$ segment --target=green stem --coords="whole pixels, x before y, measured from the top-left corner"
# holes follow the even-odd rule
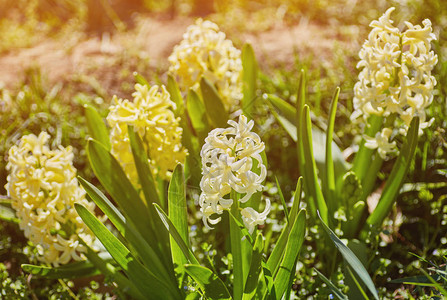
[[[353,217],[352,223],[350,231],[357,235],[363,226],[366,219],[366,213],[367,209],[366,200],[371,193],[375,185],[377,179],[377,175],[381,168],[383,161],[377,151],[376,151],[370,163],[370,166],[366,174],[362,183],[362,194],[361,199],[365,204],[362,212],[355,215]],[[349,209],[352,206],[348,206]],[[351,205],[355,204],[350,204]]]
[[[244,287],[243,266],[242,252],[241,241],[242,237],[238,226],[231,216],[229,219],[230,225],[230,231],[231,251],[233,259],[233,299],[238,300],[242,299]],[[237,192],[231,191],[231,197],[234,201],[231,208],[231,212],[235,217],[240,218],[239,207],[239,202],[238,204],[239,196]]]
[[[371,157],[375,150],[376,149],[370,149],[365,146],[365,140],[362,140],[358,151],[355,157],[353,165],[353,170],[362,183],[363,185],[363,180],[367,173],[370,166],[370,161]],[[369,126],[365,129],[365,134],[373,138],[378,131],[379,131],[383,122],[383,117],[374,115],[371,115],[368,121]]]
[[[370,166],[366,175],[362,183],[362,196],[361,200],[365,202],[366,199],[371,193],[375,185],[377,177],[377,175],[380,170],[383,163],[383,160],[378,153],[379,152],[375,152],[374,156],[372,159]]]

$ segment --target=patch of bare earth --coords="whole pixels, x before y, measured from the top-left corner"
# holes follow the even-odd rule
[[[47,39],[30,48],[15,50],[0,56],[0,82],[11,88],[22,80],[24,70],[31,67],[39,67],[50,82],[69,81],[81,75],[92,75],[106,88],[112,85],[109,73],[113,73],[117,62],[122,64],[124,52],[148,58],[149,66],[165,71],[167,66],[167,59],[173,48],[181,39],[188,25],[192,24],[194,20],[190,18],[177,18],[173,20],[166,20],[147,18],[141,20],[136,28],[124,33],[117,33],[110,37],[106,35],[99,37],[87,37],[80,35],[76,35],[62,39]],[[279,63],[293,63],[294,53],[304,56],[311,55],[321,61],[332,61],[336,49],[359,49],[358,38],[347,39],[342,37],[331,26],[323,26],[306,22],[302,22],[293,26],[278,24],[268,31],[256,33],[241,33],[240,40],[251,43],[260,62],[272,64]],[[354,36],[358,35],[353,27],[350,34]]]

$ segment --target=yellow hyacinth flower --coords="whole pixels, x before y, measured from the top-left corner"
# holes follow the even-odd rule
[[[115,96],[113,100],[115,105],[110,106],[107,121],[111,128],[110,137],[112,146],[110,151],[117,159],[123,168],[130,180],[134,183],[138,183],[138,176],[131,149],[130,142],[128,135],[128,126],[131,125],[141,138],[149,157],[149,163],[154,174],[158,174],[162,178],[167,180],[170,178],[172,171],[178,163],[183,163],[187,154],[187,150],[183,148],[181,143],[182,135],[182,129],[179,125],[180,119],[175,117],[173,110],[176,105],[170,100],[170,96],[165,87],[161,85],[161,92],[159,87],[155,85],[150,88],[145,85],[135,84],[135,91],[132,95],[134,98],[132,102],[126,99],[119,99]]]
[[[370,24],[372,29],[359,54],[361,60],[356,67],[361,68],[359,79],[354,88],[354,111],[350,119],[354,120],[361,116],[366,120],[371,115],[377,115],[385,117],[392,115],[396,116],[393,126],[397,134],[405,135],[414,116],[418,116],[420,120],[420,133],[432,123],[426,120],[425,110],[431,103],[433,99],[433,91],[436,81],[431,72],[437,62],[437,57],[431,49],[431,42],[437,37],[433,34],[430,19],[423,20],[422,25],[414,25],[409,22],[404,22],[407,28],[404,32],[393,26],[391,17],[394,7],[387,9],[384,15]],[[375,148],[379,145],[382,157],[386,157],[386,153],[394,152],[394,145],[388,141],[392,138],[392,127],[388,130],[368,139],[367,147]],[[370,139],[381,139],[374,142]]]
[[[78,235],[82,237],[89,247],[93,244],[94,238],[91,232],[78,215],[74,207],[75,202],[81,204],[93,213],[95,205],[85,199],[85,191],[79,186],[76,176],[76,170],[73,166],[73,156],[72,147],[60,147],[52,151],[48,145],[49,135],[45,132],[41,132],[38,137],[32,134],[22,137],[18,145],[9,148],[7,169],[9,173],[5,187],[12,201],[11,205],[15,209],[19,224],[25,235],[36,247],[38,251],[38,259],[46,263],[50,263],[54,265],[65,264],[72,260],[81,260],[85,258],[81,255],[87,250],[78,240]],[[70,228],[71,232],[66,232],[66,227]]]
[[[254,193],[263,190],[263,181],[265,180],[267,173],[266,167],[263,163],[260,152],[264,151],[265,146],[258,135],[250,130],[254,127],[254,120],[248,122],[245,116],[241,115],[238,122],[230,120],[227,123],[232,126],[228,128],[217,128],[211,131],[206,139],[201,151],[202,163],[202,172],[203,176],[201,180],[200,185],[202,192],[199,199],[204,224],[207,228],[211,228],[208,224],[217,224],[221,218],[211,219],[211,216],[215,214],[222,214],[224,210],[229,210],[233,204],[233,199],[226,197],[233,190],[238,193],[245,194],[238,202],[244,203],[248,201]],[[251,234],[256,225],[263,224],[270,209],[270,203],[268,198],[264,212],[259,213],[250,207],[243,208],[241,212],[243,222]],[[254,163],[258,164],[257,165],[258,174],[252,170]]]
[[[221,32],[216,24],[210,21],[205,21],[198,19],[195,24],[188,27],[186,32],[183,36],[183,40],[174,48],[173,52],[168,59],[170,63],[169,72],[178,79],[180,88],[185,92],[192,88],[197,91],[202,76],[209,80],[217,89],[227,110],[232,110],[242,98],[242,70],[241,51],[234,47],[232,41],[227,39],[225,33]]]

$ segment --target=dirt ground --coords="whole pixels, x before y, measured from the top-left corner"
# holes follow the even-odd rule
[[[142,19],[137,27],[127,32],[110,35],[87,37],[81,34],[74,34],[68,38],[52,39],[48,38],[29,48],[14,50],[0,56],[0,80],[6,87],[11,88],[21,82],[24,70],[30,67],[39,67],[50,82],[68,81],[81,74],[91,74],[95,68],[102,68],[121,55],[125,51],[136,51],[149,59],[149,65],[159,69],[167,66],[167,58],[175,45],[179,42],[188,25],[192,24],[194,19],[183,17],[170,20],[148,18]],[[360,48],[359,38],[355,26],[345,29],[346,35],[341,37],[333,27],[314,24],[304,21],[292,26],[278,24],[268,31],[256,33],[242,33],[237,36],[240,42],[250,42],[253,46],[257,57],[260,62],[272,64],[283,63],[287,64],[293,62],[295,50],[299,55],[311,55],[321,63],[330,62],[334,57],[335,51],[352,51]],[[100,83],[102,78],[97,78]]]

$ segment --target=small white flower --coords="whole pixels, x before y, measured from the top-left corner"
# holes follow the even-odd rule
[[[220,217],[213,219],[210,217],[214,214],[222,214],[224,210],[229,210],[233,204],[233,199],[226,197],[233,190],[241,194],[246,194],[238,202],[243,203],[248,201],[254,193],[262,191],[267,172],[260,153],[264,150],[265,146],[258,135],[250,130],[255,126],[253,120],[247,122],[247,118],[241,114],[238,122],[230,120],[228,123],[232,127],[224,128],[217,128],[211,131],[206,139],[201,151],[202,163],[202,172],[203,176],[201,180],[200,185],[202,192],[199,199],[199,203],[203,217],[204,225],[210,228],[209,224],[215,225],[220,221]],[[244,208],[243,212],[246,216],[251,215],[251,222],[247,220],[246,227],[253,226],[248,224],[262,224],[270,209],[270,203],[268,203],[265,211],[261,214],[256,215],[254,210],[248,207]]]
[[[243,208],[241,212],[242,218],[242,219],[250,234],[252,233],[256,225],[263,225],[269,212],[271,208],[269,199],[266,199],[266,206],[263,212],[261,213],[257,212],[257,211],[250,207]]]
[[[365,135],[364,137],[366,141],[365,144],[366,147],[372,149],[377,149],[379,154],[382,159],[386,159],[387,157],[387,153],[395,152],[396,148],[396,142],[394,141],[390,143],[389,140],[392,133],[392,130],[389,128],[383,128],[380,132],[376,133],[375,137],[373,138]]]

